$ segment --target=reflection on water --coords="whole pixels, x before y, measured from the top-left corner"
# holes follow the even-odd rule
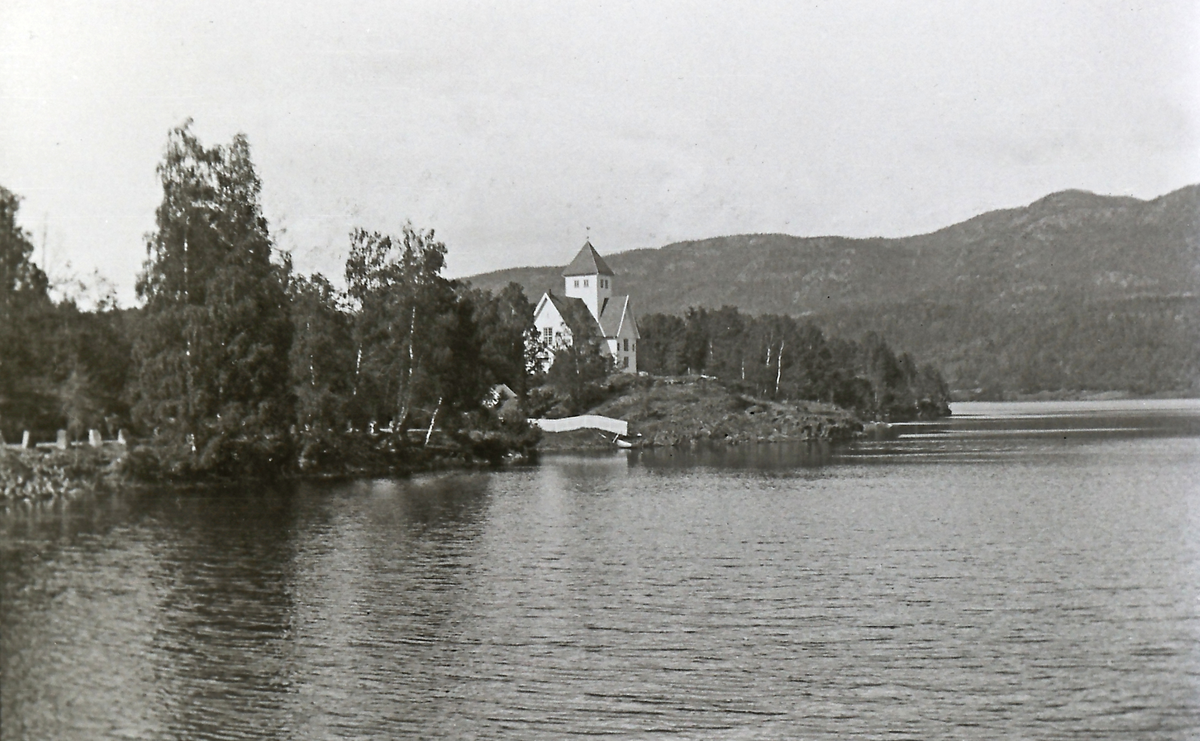
[[[1079,445],[1098,440],[1200,436],[1200,400],[1110,400],[1091,402],[961,402],[952,405],[953,416],[946,420],[897,424],[892,427],[892,439],[881,442],[862,442],[842,452],[845,459],[921,462],[943,462],[953,460],[1001,460],[1031,456],[1068,455],[1080,452]]]
[[[895,439],[845,447],[775,445],[550,458],[536,469],[210,492],[165,491],[92,500],[41,510],[17,507],[1,516],[0,734],[4,739],[497,737],[552,738],[590,733],[630,736],[827,738],[851,736],[968,737],[1193,738],[1200,734],[1200,513],[1198,407],[1188,402],[1165,409],[973,407],[944,424],[898,426]]]
[[[715,445],[701,445],[691,448],[663,448],[632,451],[629,456],[630,463],[653,468],[666,468],[689,469],[696,467],[766,471],[783,471],[801,468],[815,468],[831,464],[835,459],[835,451],[839,456],[844,454],[845,448],[837,449],[827,441],[809,441],[731,446]]]
[[[700,445],[681,449],[651,449],[634,453],[630,459],[641,465],[658,468],[704,467],[785,471],[793,469],[850,463],[959,463],[1014,460],[1021,458],[1072,455],[1085,451],[1087,442],[1141,438],[1200,437],[1200,400],[1111,400],[1090,402],[966,402],[952,404],[954,415],[944,420],[893,424],[884,432],[847,445],[831,445],[825,442],[793,442],[767,445],[717,446]]]

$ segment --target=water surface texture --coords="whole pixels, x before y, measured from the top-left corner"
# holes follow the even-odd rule
[[[800,445],[552,457],[529,469],[334,484],[124,495],[42,510],[16,507],[2,515],[0,734],[4,739],[383,738],[556,738],[579,735],[680,738],[982,737],[1183,739],[1200,737],[1200,410],[1194,401],[1114,404],[962,405],[950,423],[897,426],[894,438],[841,449]]]

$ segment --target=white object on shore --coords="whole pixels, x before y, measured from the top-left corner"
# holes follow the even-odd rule
[[[547,432],[567,432],[582,429],[596,429],[626,437],[628,433],[628,421],[597,415],[582,415],[560,419],[530,419],[529,423]]]

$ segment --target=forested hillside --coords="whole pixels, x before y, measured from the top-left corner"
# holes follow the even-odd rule
[[[1044,391],[1126,391],[1136,393],[1200,393],[1200,186],[1192,185],[1150,201],[1070,191],[1050,195],[1025,207],[994,211],[929,234],[895,239],[803,238],[780,235],[742,235],[671,244],[665,247],[606,255],[622,290],[634,295],[638,312],[682,314],[690,307],[734,306],[751,314],[786,314],[810,317],[834,335],[856,337],[868,331],[879,331],[900,351],[907,351],[940,367],[953,387],[966,394],[1006,395]],[[515,279],[532,298],[559,284],[558,267],[510,269],[471,278],[476,287],[493,288]]]

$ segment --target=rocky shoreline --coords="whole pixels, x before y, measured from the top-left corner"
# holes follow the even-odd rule
[[[234,479],[209,475],[190,475],[185,472],[174,473],[152,459],[157,455],[153,446],[142,444],[127,445],[105,444],[98,447],[76,444],[65,448],[42,446],[28,448],[0,445],[0,504],[74,499],[82,495],[162,484],[183,487],[225,486],[239,481],[258,480],[253,476]],[[273,480],[318,480],[399,477],[428,472],[479,469],[504,465],[518,465],[531,462],[536,452],[490,456],[471,455],[459,448],[441,446],[418,449],[404,456],[376,454],[342,462],[336,467],[319,465],[282,472]],[[482,439],[474,441],[477,445],[488,442]],[[503,447],[500,440],[491,447]]]
[[[704,445],[744,445],[789,442],[838,442],[856,439],[864,434],[864,425],[853,413],[831,404],[807,401],[771,401],[733,392],[716,380],[699,377],[641,379],[593,409],[591,413],[628,421],[630,434],[622,439],[634,448],[665,448]],[[142,448],[111,445],[96,447],[77,445],[65,449],[0,447],[0,494],[5,502],[74,498],[82,494],[159,481],[159,477],[138,475],[145,466],[136,464],[148,454]],[[320,464],[296,472],[284,478],[353,478],[406,475],[422,471],[476,468],[493,465],[531,463],[541,453],[615,449],[616,441],[612,435],[589,429],[563,433],[542,433],[536,448],[525,455],[492,460],[493,456],[470,456],[461,450],[425,449],[419,457],[396,460],[367,456],[361,460],[341,459],[336,471]],[[166,477],[161,480],[186,485],[206,482]]]
[[[107,447],[96,448],[81,446],[64,450],[2,446],[0,450],[0,496],[6,501],[42,501],[63,498],[71,499],[86,494],[110,489],[126,482],[120,470],[120,462],[126,453],[123,445],[118,450]]]
[[[593,409],[589,413],[625,420],[629,423],[629,443],[638,448],[690,446],[703,443],[733,445],[802,441],[848,441],[861,436],[864,424],[851,412],[831,404],[807,401],[773,401],[751,397],[731,391],[717,380],[700,377],[667,377],[648,379]],[[564,452],[572,450],[593,450],[616,447],[611,437],[589,429],[574,433],[545,433],[538,449],[544,452]]]

